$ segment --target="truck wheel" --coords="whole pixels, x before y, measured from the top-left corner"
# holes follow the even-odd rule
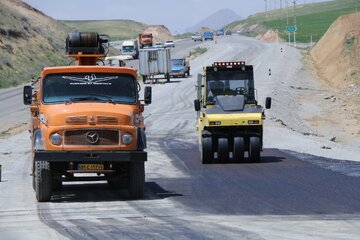
[[[37,161],[35,164],[35,174],[36,172],[35,181],[36,197],[39,203],[40,202],[46,202],[50,200],[51,196],[52,180],[50,166],[49,162],[45,161]]]
[[[32,186],[34,191],[36,191],[36,182],[35,173],[32,173]]]
[[[218,141],[218,160],[223,163],[228,162],[229,158],[229,154],[228,139],[226,138],[219,138]]]
[[[167,74],[166,77],[168,84],[170,81],[170,74]]]
[[[213,148],[212,138],[210,137],[204,137],[206,138],[202,138],[202,148],[201,155],[202,163],[204,164],[208,164],[213,163],[214,159],[214,155]]]
[[[128,189],[129,193],[129,197],[132,199],[142,198],[144,193],[145,176],[145,172],[144,161],[134,161],[129,163],[129,185]]]
[[[244,160],[244,138],[242,137],[236,137],[234,138],[233,153],[233,158],[235,162],[243,162]]]
[[[250,137],[249,155],[250,160],[253,162],[260,162],[260,138],[258,137]]]
[[[146,76],[142,76],[143,78],[143,82],[145,85],[146,81]]]

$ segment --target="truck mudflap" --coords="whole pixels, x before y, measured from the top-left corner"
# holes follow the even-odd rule
[[[147,161],[147,152],[143,151],[116,151],[92,152],[70,151],[46,151],[40,150],[42,151],[35,151],[34,160],[37,161],[60,162],[124,162],[143,161]]]

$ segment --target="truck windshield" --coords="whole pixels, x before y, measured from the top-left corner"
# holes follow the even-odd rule
[[[130,52],[134,50],[134,46],[123,46],[122,49],[123,52]]]
[[[182,59],[172,59],[171,62],[172,65],[175,66],[183,66],[183,64],[184,60]]]
[[[211,103],[214,102],[216,96],[221,95],[244,95],[247,102],[255,102],[254,86],[253,77],[252,73],[248,72],[224,71],[211,71],[207,72],[206,79],[206,96],[207,102]]]
[[[136,81],[133,76],[126,74],[100,73],[65,73],[61,74],[54,74],[48,75],[43,79],[42,96],[43,103],[52,103],[75,102],[79,101],[100,102],[125,103],[136,103],[137,97],[137,86]]]

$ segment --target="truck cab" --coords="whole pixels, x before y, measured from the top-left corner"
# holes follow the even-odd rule
[[[190,74],[190,67],[188,59],[184,58],[178,58],[174,59],[171,59],[171,71],[170,75],[176,77],[185,77],[186,75],[189,76]]]
[[[121,48],[121,54],[123,55],[127,55],[132,56],[133,59],[137,59],[138,57],[138,52],[139,54],[138,47],[138,42],[137,40],[135,41],[124,41]]]
[[[139,34],[139,41],[138,39],[140,47],[141,48],[148,47],[152,47],[153,45],[153,37],[152,33],[141,33],[143,34]]]
[[[67,55],[78,60],[77,66],[65,66],[44,68],[38,80],[30,86],[24,86],[24,104],[30,106],[31,118],[32,165],[33,187],[36,193],[36,197],[39,202],[49,201],[54,191],[60,190],[64,181],[88,181],[107,180],[111,187],[124,186],[128,191],[130,198],[139,198],[143,197],[145,175],[144,164],[147,160],[145,127],[143,117],[144,105],[151,104],[151,89],[146,87],[143,101],[139,95],[140,86],[137,80],[137,73],[134,69],[123,67],[97,66],[96,62],[101,58],[105,57],[107,39],[95,33],[88,33],[72,32],[67,39]]]
[[[237,62],[215,62],[213,65],[204,67],[204,74],[198,76],[197,91],[197,98],[194,102],[195,108],[197,112],[197,125],[198,137],[202,160],[203,164],[214,163],[241,162],[245,162],[245,152],[248,152],[248,159],[252,162],[259,162],[262,148],[263,130],[263,122],[265,118],[264,108],[258,104],[254,83],[253,65],[247,65],[242,61]],[[271,98],[266,98],[266,109],[271,108]]]
[[[213,32],[209,31],[206,32],[205,31],[203,35],[204,37],[205,42],[207,40],[214,40],[214,36]]]

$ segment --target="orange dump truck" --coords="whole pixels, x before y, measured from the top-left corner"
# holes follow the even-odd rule
[[[32,165],[33,187],[36,193],[37,200],[41,202],[50,200],[53,192],[61,190],[64,181],[79,181],[106,180],[110,186],[115,188],[124,187],[128,189],[130,199],[143,197],[145,176],[144,164],[147,159],[145,128],[143,118],[144,105],[151,103],[151,87],[144,88],[144,100],[139,99],[140,86],[137,80],[137,72],[131,68],[107,66],[96,66],[97,61],[106,56],[107,39],[95,33],[87,33],[73,32],[68,35],[66,47],[68,56],[78,60],[77,66],[52,67],[44,68],[39,79],[30,86],[24,86],[24,104],[30,105],[31,117]]]
[[[143,34],[139,34],[139,42],[140,48],[148,47],[152,47],[153,45],[153,37],[152,33],[141,33]]]

